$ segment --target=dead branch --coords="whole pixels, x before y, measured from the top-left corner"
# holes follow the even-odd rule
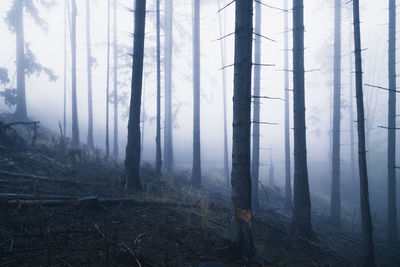
[[[32,175],[30,174],[17,173],[4,171],[0,171],[0,176],[10,176],[14,178],[15,179],[21,178],[24,179],[28,179],[44,181],[50,182],[61,183],[71,184],[78,185],[86,185],[84,186],[91,185],[86,183],[75,181],[63,179],[55,179],[43,176]]]
[[[37,199],[44,200],[48,200],[71,199],[75,199],[77,198],[72,196],[56,195],[40,195],[28,194],[8,193],[1,193],[0,195],[0,199],[4,199],[11,200],[9,199],[27,200],[39,200]]]
[[[79,207],[83,205],[87,206],[90,205],[97,205],[101,204],[112,205],[119,205],[121,204],[135,206],[157,206],[180,207],[196,207],[199,205],[196,203],[189,203],[166,201],[159,201],[139,200],[132,198],[97,198],[95,195],[90,197],[79,198],[73,199],[30,199],[32,200],[14,199],[6,202],[10,205],[16,205],[21,204],[27,206],[34,206],[38,205],[46,207],[61,207],[72,206]]]

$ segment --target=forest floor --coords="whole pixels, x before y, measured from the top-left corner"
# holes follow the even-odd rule
[[[34,146],[10,147],[0,143],[0,266],[204,266],[246,266],[245,262],[241,261],[227,239],[231,217],[229,192],[224,186],[212,184],[205,176],[203,189],[195,189],[190,186],[187,176],[182,172],[157,179],[150,165],[143,164],[141,174],[144,190],[143,196],[137,200],[126,194],[124,187],[123,165],[119,162],[104,159],[99,152],[75,151],[65,152],[63,143],[51,137],[42,142],[39,137]],[[259,261],[247,266],[360,266],[360,245],[358,241],[322,227],[316,229],[316,240],[310,241],[293,237],[290,233],[290,220],[279,212],[280,198],[273,198],[269,188],[263,187],[260,192],[263,205],[253,218],[254,238]],[[397,254],[392,257],[378,251],[378,262],[380,266],[399,266]],[[60,157],[60,146],[63,153]]]

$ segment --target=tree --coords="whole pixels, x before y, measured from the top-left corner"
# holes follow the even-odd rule
[[[77,97],[77,92],[76,69],[76,29],[77,9],[76,0],[71,0],[72,5],[71,24],[71,41],[72,71],[72,142],[71,144],[74,149],[78,149],[80,141],[79,140],[79,129],[78,120]]]
[[[29,14],[37,25],[46,31],[47,26],[44,20],[39,16],[39,12],[33,1],[34,0],[14,0],[12,6],[7,15],[5,20],[9,27],[10,31],[16,34],[16,54],[17,72],[16,105],[16,109],[14,115],[15,119],[24,121],[28,119],[26,103],[26,99],[25,76],[27,71],[25,50],[24,29],[24,9]],[[39,1],[46,7],[51,7],[54,3],[54,1]],[[44,68],[40,65],[39,65],[42,69]]]
[[[340,141],[341,133],[340,135],[341,121],[341,0],[335,0],[335,5],[334,10],[335,15],[334,22],[334,90],[333,113],[333,122],[332,151],[332,179],[331,190],[330,213],[330,220],[333,225],[339,225],[340,223],[341,200],[340,195]]]
[[[164,164],[167,171],[170,172],[174,164],[173,153],[173,146],[172,123],[172,63],[173,29],[173,0],[165,0],[165,13],[164,18],[165,38],[164,71],[165,73],[164,78],[165,94],[164,99],[165,103],[164,122]]]
[[[226,79],[226,73],[225,64],[226,66],[225,42],[223,38],[220,42],[221,57],[222,73],[223,96],[223,114],[224,120],[223,118],[224,124],[224,178],[227,186],[229,186],[230,177],[229,172],[228,147],[227,126],[227,111],[226,113],[227,108],[226,97],[227,99],[226,90],[227,92]],[[222,30],[221,12],[219,12],[219,29],[220,37],[222,38],[225,34],[225,30]],[[220,11],[220,0],[218,0],[218,8]]]
[[[359,0],[353,0],[353,17],[354,35],[355,57],[356,88],[357,114],[358,149],[358,158],[360,181],[360,198],[363,236],[364,242],[363,252],[364,256],[364,266],[375,266],[375,261],[373,237],[373,229],[370,208],[369,198],[368,179],[365,140],[365,123],[363,95],[362,68],[361,45],[360,23],[359,10]]]
[[[389,0],[389,40],[388,63],[389,84],[388,115],[388,222],[387,241],[389,245],[394,247],[398,246],[397,216],[396,197],[396,123],[396,69],[396,0]]]
[[[195,186],[199,187],[201,184],[201,167],[200,126],[200,60],[200,0],[194,0],[193,11],[193,154],[192,177],[192,182]]]
[[[260,120],[260,104],[257,100],[253,102],[253,121],[256,122],[252,124],[253,130],[252,167],[251,171],[252,183],[252,205],[253,209],[259,209],[258,183],[259,185],[259,165],[260,143],[260,124],[258,123]],[[261,68],[259,64],[261,63],[261,6],[260,2],[256,2],[255,7],[255,30],[254,53],[254,70],[253,95],[257,97],[260,95],[260,80]]]
[[[354,90],[353,75],[352,73],[349,77],[349,109],[350,117],[349,115],[350,141],[350,171],[354,189],[356,188],[355,182],[356,178],[356,169],[355,156],[354,127]],[[352,57],[352,53],[349,53],[349,63],[350,69],[352,69],[353,63]],[[351,48],[348,50],[352,52],[352,41],[351,43],[352,37],[351,38],[352,33],[353,32],[349,31],[350,34],[349,39],[349,47]],[[356,197],[354,197],[354,200],[356,200]]]
[[[87,52],[87,71],[88,93],[88,130],[87,143],[89,147],[94,147],[93,134],[93,115],[92,92],[92,63],[91,46],[91,42],[90,9],[90,0],[86,0],[86,30]]]
[[[68,8],[68,1],[64,1],[64,89],[63,94],[64,92],[63,99],[63,132],[65,136],[66,134],[67,112],[67,105],[66,101],[67,95],[67,18],[69,13]]]
[[[157,37],[157,41],[156,39],[157,45],[157,111],[156,146],[156,165],[155,167],[156,171],[156,175],[159,177],[161,174],[162,159],[161,144],[161,68],[160,33],[160,0],[156,0],[156,19]]]
[[[118,96],[118,51],[117,30],[117,1],[115,0],[113,2],[113,23],[114,27],[113,31],[114,33],[113,48],[114,64],[114,68],[113,72],[114,76],[114,91],[113,89],[114,96],[113,94],[114,102],[114,131],[113,154],[114,158],[118,158],[119,156],[118,134],[118,103],[119,105]]]
[[[253,11],[253,0],[243,0],[241,1],[235,1],[236,6],[235,25],[235,46],[234,69],[234,86],[233,109],[233,128],[232,169],[231,180],[232,188],[233,216],[231,226],[231,240],[234,246],[237,247],[242,257],[248,259],[254,256],[254,247],[252,233],[251,188],[250,159],[251,93],[252,50],[252,39],[253,31],[252,27]]]
[[[15,114],[16,118],[24,120],[27,120],[26,95],[25,94],[25,67],[24,56],[25,58],[24,49],[24,31],[23,14],[23,10],[24,0],[15,0],[14,3],[13,10],[15,7],[15,21],[16,43],[17,70],[17,102]]]
[[[289,26],[288,4],[288,0],[284,0],[284,7],[285,10],[284,15],[284,32],[285,30],[284,39],[284,70],[284,98],[285,102],[284,109],[285,123],[284,127],[285,145],[285,196],[284,209],[287,213],[291,209],[292,205],[291,172],[290,146],[290,139],[289,106],[290,102],[289,95],[289,71],[288,73],[289,65],[289,31],[288,24]]]
[[[107,0],[108,7],[107,8],[107,62],[106,73],[107,71],[106,78],[106,139],[105,143],[106,151],[106,158],[110,157],[109,156],[109,78],[110,70],[109,72],[110,66],[110,0]]]
[[[140,181],[140,177],[139,173],[141,149],[140,140],[141,135],[140,132],[140,120],[141,100],[142,90],[143,68],[145,24],[146,6],[146,0],[135,2],[134,29],[133,59],[132,64],[132,73],[131,94],[128,127],[128,140],[126,150],[125,166],[127,175],[127,188],[130,193],[138,193],[142,192],[142,187]]]
[[[294,206],[292,222],[292,227],[297,233],[307,237],[313,237],[313,233],[311,225],[311,205],[309,189],[307,161],[306,134],[305,107],[305,92],[304,69],[304,11],[303,0],[293,0],[293,89],[294,95],[293,99],[294,123]]]

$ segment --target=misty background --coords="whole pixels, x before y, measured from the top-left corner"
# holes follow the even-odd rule
[[[330,159],[331,102],[333,86],[333,1],[307,0],[305,7],[305,43],[307,138],[310,186],[312,197],[329,198],[331,180]],[[48,29],[44,31],[25,14],[25,39],[41,64],[53,69],[58,78],[53,84],[44,76],[33,76],[27,79],[27,105],[29,117],[39,121],[44,126],[58,132],[58,123],[63,117],[64,16],[64,4],[60,2],[50,9],[39,6],[40,15],[47,21]],[[218,20],[219,15],[217,1],[201,1],[201,153],[204,175],[217,175],[206,170],[223,170],[223,127],[222,82]],[[174,156],[177,167],[190,169],[192,157],[192,16],[192,1],[178,0],[174,2],[173,51],[173,134]],[[376,127],[387,124],[387,91],[364,86],[365,97],[368,162],[370,181],[371,206],[373,214],[386,214],[387,169],[386,164],[386,130]],[[342,71],[342,148],[341,155],[342,165],[343,217],[352,216],[353,212],[359,210],[358,179],[350,178],[350,128],[357,125],[350,122],[349,109],[349,91],[354,80],[350,62],[354,59],[352,42],[351,4],[346,4],[343,12]],[[364,83],[387,87],[387,1],[361,1],[361,9]],[[107,17],[107,1],[96,0],[92,4],[91,28],[92,42],[92,54],[96,61],[93,70],[93,104],[95,145],[101,149],[105,145]],[[280,98],[284,97],[284,72],[283,65],[283,11],[262,6],[262,35],[274,41],[262,38],[261,63],[275,66],[261,68],[261,95]],[[147,7],[144,70],[143,113],[143,161],[153,164],[155,159],[156,114],[155,7],[153,1],[148,1]],[[279,186],[284,184],[284,101],[263,99],[261,103],[261,121],[275,123],[279,125],[260,125],[260,180],[267,184],[269,177],[269,167],[272,159],[275,169],[275,180]],[[119,0],[117,14],[119,51],[119,91],[121,99],[119,121],[119,148],[121,159],[124,157],[127,137],[127,116],[130,93],[133,16],[129,9],[133,8],[133,1]],[[79,124],[81,140],[86,140],[87,130],[86,30],[85,1],[78,1],[77,31],[77,83]],[[12,0],[1,0],[0,5],[0,31],[1,35],[0,66],[8,69],[10,79],[15,82],[15,34],[10,32],[4,20],[12,4]],[[231,140],[233,67],[227,67],[228,95],[228,140]],[[71,136],[71,86],[70,55],[67,59],[67,136]],[[234,4],[222,11],[225,34],[233,33],[234,29]],[[224,38],[228,65],[233,64],[233,49],[234,35]],[[0,105],[1,112],[12,112],[2,99]],[[279,7],[283,4],[279,1],[271,1],[272,5]],[[67,55],[70,50],[70,41],[67,37]],[[317,210],[328,210],[328,207],[312,207]],[[221,7],[231,1],[222,1]],[[161,23],[165,22],[161,12]],[[110,127],[110,138],[114,134]]]

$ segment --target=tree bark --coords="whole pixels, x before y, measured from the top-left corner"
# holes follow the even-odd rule
[[[192,180],[192,184],[197,187],[201,187],[201,157],[200,134],[200,70],[200,5],[200,0],[194,0],[193,9],[193,151]]]
[[[27,115],[26,99],[25,76],[25,63],[24,44],[25,46],[24,39],[24,31],[23,8],[23,0],[15,0],[18,1],[16,13],[16,46],[17,68],[17,102],[16,109],[14,115],[17,120],[24,121],[28,120]]]
[[[398,247],[397,213],[396,200],[396,121],[396,45],[396,0],[389,0],[389,40],[388,63],[389,84],[388,115],[388,224],[387,241],[389,246]]]
[[[93,112],[92,89],[92,66],[91,43],[91,28],[90,17],[91,19],[90,12],[90,0],[86,0],[86,30],[87,52],[87,71],[88,93],[88,131],[87,142],[88,146],[94,148],[93,133]]]
[[[340,225],[341,208],[340,187],[340,171],[341,167],[340,162],[340,141],[341,135],[340,131],[341,127],[340,122],[341,124],[341,0],[335,0],[334,7],[335,12],[334,25],[334,97],[333,106],[332,149],[332,169],[331,167],[332,175],[331,193],[330,210],[330,222],[336,226]]]
[[[252,167],[251,171],[252,183],[252,207],[254,210],[259,208],[258,183],[259,185],[259,165],[260,143],[260,123],[253,123],[252,127],[253,129],[252,157]],[[254,65],[253,96],[260,96],[260,82],[261,68],[259,64],[261,63],[261,6],[260,2],[256,2],[255,7],[255,28],[254,30],[256,34],[254,42],[254,63],[259,65]],[[260,121],[260,104],[258,99],[253,102],[253,121],[258,122]]]
[[[305,103],[304,59],[304,11],[303,0],[293,0],[293,73],[294,109],[294,208],[292,222],[293,229],[299,234],[309,238],[314,236],[311,225],[311,206],[309,188],[307,162],[306,139]]]
[[[134,41],[133,52],[132,75],[131,92],[130,109],[128,127],[128,141],[126,149],[126,155],[125,164],[127,176],[127,188],[129,192],[134,193],[142,192],[142,186],[141,186],[139,173],[141,149],[140,140],[141,136],[140,131],[140,120],[141,100],[142,90],[143,68],[145,24],[146,6],[146,0],[136,1],[135,5],[134,26]]]
[[[110,0],[107,0],[107,6],[108,4],[107,11],[107,53],[106,82],[106,138],[105,142],[106,152],[106,157],[108,160],[110,152],[109,147],[109,87],[110,81],[109,83],[110,65]]]
[[[160,40],[160,0],[156,0],[156,17],[157,39],[157,113],[156,146],[156,164],[155,168],[157,177],[161,176],[162,159],[161,142],[161,56],[160,45],[161,47]]]
[[[67,118],[66,109],[67,109],[66,105],[67,105],[66,101],[67,95],[67,19],[69,12],[68,5],[68,1],[65,1],[64,4],[64,81],[63,110],[63,135],[66,136],[66,128]]]
[[[227,104],[226,100],[227,96],[226,90],[227,92],[226,77],[226,69],[224,68],[226,64],[225,44],[225,40],[221,38],[220,45],[221,54],[222,74],[223,96],[223,105],[224,127],[224,162],[223,160],[224,168],[224,178],[227,186],[229,186],[230,182],[229,167],[228,152],[228,148],[227,125]],[[219,12],[219,27],[220,37],[222,38],[225,34],[225,26],[223,31],[222,29],[221,12]],[[220,0],[218,0],[218,10],[220,10]]]
[[[354,125],[354,91],[353,74],[350,74],[349,85],[350,83],[349,90],[349,100],[350,126],[349,124],[350,130],[350,170],[352,182],[353,189],[356,190],[357,186],[356,185],[356,167],[355,158]],[[351,70],[353,65],[352,58],[352,42],[351,44],[352,34],[350,30],[349,43],[350,50],[349,57],[349,64]],[[355,193],[353,199],[355,204],[357,201],[357,197]]]
[[[172,121],[172,48],[173,44],[172,40],[173,36],[173,0],[165,0],[165,11],[164,20],[165,34],[165,53],[164,70],[165,74],[164,78],[165,94],[164,130],[164,164],[167,172],[171,172],[172,168],[174,164],[173,151]]]
[[[113,156],[116,160],[119,156],[118,133],[118,106],[119,102],[118,97],[118,51],[117,28],[117,4],[116,0],[114,0],[113,3],[113,20],[114,30],[113,28],[114,36],[113,45],[114,67],[114,92],[113,90],[114,97],[113,95],[114,101],[114,134],[113,139],[114,137],[113,148]]]
[[[361,45],[360,27],[359,6],[359,0],[353,0],[353,16],[354,34],[355,56],[356,89],[357,113],[358,146],[358,150],[359,158],[358,157],[360,180],[360,193],[362,225],[364,244],[363,252],[364,256],[364,266],[375,266],[375,261],[373,237],[373,229],[371,216],[369,199],[368,180],[365,140],[365,125],[364,106],[363,97],[362,68]]]
[[[291,210],[292,204],[292,199],[291,176],[291,168],[290,145],[290,129],[289,114],[290,110],[289,105],[290,105],[289,90],[289,72],[287,71],[289,68],[289,17],[288,12],[284,12],[284,32],[285,30],[284,39],[284,70],[284,94],[285,104],[284,109],[285,123],[284,127],[285,145],[285,196],[284,209],[287,213]],[[288,11],[288,0],[284,0],[284,9]]]
[[[72,144],[71,142],[72,148],[77,149],[79,146],[80,141],[79,140],[79,129],[78,120],[77,97],[77,92],[76,69],[76,29],[77,9],[76,0],[72,0],[72,10],[71,19],[72,23],[71,28],[71,44],[72,66]]]
[[[241,1],[236,1],[235,37],[234,82],[233,113],[233,142],[232,165],[232,173],[231,178],[232,188],[233,216],[231,226],[231,241],[243,258],[249,259],[254,256],[254,247],[252,233],[251,189],[250,158],[251,99],[251,81],[252,59],[252,39],[253,31],[252,27],[253,11],[253,0],[243,0]]]

